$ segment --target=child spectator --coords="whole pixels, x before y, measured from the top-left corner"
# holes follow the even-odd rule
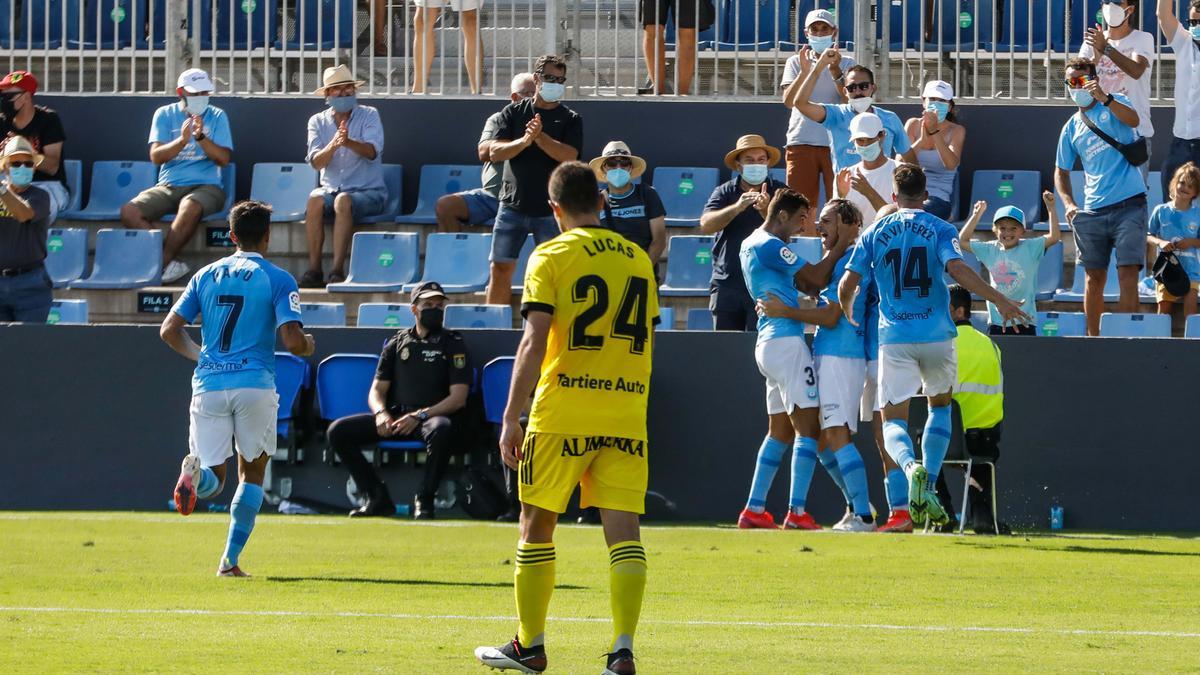
[[[1159,314],[1172,314],[1175,304],[1182,304],[1184,317],[1197,312],[1197,291],[1200,287],[1200,233],[1200,207],[1196,199],[1200,192],[1200,169],[1194,162],[1187,162],[1178,169],[1171,178],[1169,185],[1171,201],[1155,207],[1150,217],[1148,241],[1157,246],[1161,252],[1175,252],[1191,283],[1191,291],[1182,298],[1171,295],[1162,284],[1155,284]]]
[[[993,287],[1007,297],[1022,304],[1022,308],[1031,316],[1036,315],[1036,293],[1039,264],[1046,251],[1060,241],[1061,235],[1053,193],[1045,191],[1042,196],[1049,215],[1050,234],[1034,238],[1023,239],[1026,229],[1025,216],[1021,209],[1011,206],[999,208],[993,217],[993,229],[997,237],[996,241],[970,241],[987,205],[984,201],[977,202],[970,217],[960,232],[960,243],[963,250],[973,253],[988,270]],[[1036,324],[1004,325],[1000,314],[995,306],[989,301],[989,335],[1036,335]]]

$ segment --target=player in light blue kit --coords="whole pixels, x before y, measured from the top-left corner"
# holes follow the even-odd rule
[[[754,300],[763,300],[772,294],[798,312],[796,318],[759,317],[755,359],[766,381],[769,430],[759,451],[750,496],[737,522],[740,528],[776,528],[775,520],[766,510],[766,497],[784,452],[792,446],[792,474],[789,511],[783,527],[797,529],[821,529],[805,511],[807,494],[817,459],[817,440],[820,429],[816,372],[804,335],[804,321],[811,321],[818,310],[800,310],[797,290],[813,296],[830,281],[834,265],[846,250],[849,240],[843,241],[817,264],[806,264],[786,245],[790,237],[798,233],[808,215],[810,204],[802,194],[780,188],[770,202],[764,224],[745,239],[739,253],[747,288]]]
[[[951,430],[951,393],[956,380],[955,329],[949,310],[949,291],[941,275],[944,269],[960,285],[994,303],[1006,323],[1031,320],[1021,307],[988,285],[964,263],[954,226],[921,210],[927,195],[924,173],[919,167],[905,164],[896,169],[893,182],[898,212],[876,221],[860,236],[838,288],[839,303],[851,324],[859,322],[852,312],[862,278],[869,275],[876,283],[879,294],[879,367],[878,400],[883,412],[885,448],[908,477],[910,509],[914,520],[942,524],[948,520],[932,486],[947,452]],[[929,412],[922,443],[923,465],[916,463],[907,427],[908,400],[922,391],[929,399]]]
[[[277,331],[285,349],[298,356],[309,356],[316,346],[312,337],[301,330],[299,291],[291,275],[265,260],[262,255],[268,248],[271,207],[261,202],[245,201],[234,206],[230,214],[231,238],[239,251],[201,269],[191,280],[161,327],[160,336],[173,350],[198,363],[192,381],[193,396],[190,407],[189,454],[184,458],[174,494],[177,511],[186,516],[195,508],[196,499],[212,497],[223,490],[227,462],[237,444],[239,485],[231,503],[231,523],[225,550],[217,571],[218,576],[247,577],[238,565],[239,556],[248,539],[263,499],[264,471],[275,449],[278,396],[275,389],[274,352]],[[197,345],[183,328],[202,314],[202,346]]]

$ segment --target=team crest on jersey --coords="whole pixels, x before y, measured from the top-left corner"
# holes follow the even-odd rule
[[[795,252],[785,245],[780,250],[781,257],[787,265],[792,265],[796,263],[797,259]]]
[[[400,357],[402,361],[407,361],[410,356],[410,352],[407,346],[401,349],[400,353]]]
[[[289,294],[289,305],[292,312],[297,313],[301,313],[300,296],[297,291],[294,291]]]

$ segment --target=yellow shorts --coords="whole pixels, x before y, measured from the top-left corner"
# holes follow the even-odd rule
[[[581,487],[581,508],[593,507],[643,514],[648,478],[647,441],[609,437],[583,437],[531,432],[526,434],[522,448],[523,456],[518,469],[519,501],[560,513],[564,512],[577,484]]]
[[[1156,298],[1159,303],[1165,302],[1182,303],[1183,298],[1172,295],[1166,291],[1166,289],[1164,285],[1156,283]],[[1191,289],[1194,291],[1200,291],[1200,281],[1191,282]]]

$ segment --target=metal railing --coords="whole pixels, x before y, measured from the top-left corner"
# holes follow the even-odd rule
[[[530,69],[538,54],[557,53],[568,58],[571,96],[642,96],[676,98],[671,92],[718,99],[778,99],[785,62],[805,42],[804,15],[816,6],[829,9],[839,21],[838,42],[860,62],[874,67],[883,97],[915,100],[925,80],[943,79],[953,83],[960,99],[1062,102],[1062,69],[1067,58],[1077,52],[1086,29],[1096,24],[1096,0],[876,0],[877,5],[861,0],[675,0],[668,14],[640,15],[641,0],[484,0],[477,11],[419,9],[412,0],[0,0],[0,68],[34,71],[46,93],[172,93],[177,72],[191,66],[209,69],[222,94],[293,95],[314,91],[326,66],[344,62],[365,82],[364,95],[419,96],[423,71],[430,71],[422,93],[441,96],[506,95],[512,75]],[[1163,42],[1151,1],[1140,2],[1134,24],[1155,36],[1156,52],[1151,91],[1153,100],[1166,100],[1173,92],[1174,58]],[[710,24],[696,32],[695,49],[676,23],[676,13]]]

